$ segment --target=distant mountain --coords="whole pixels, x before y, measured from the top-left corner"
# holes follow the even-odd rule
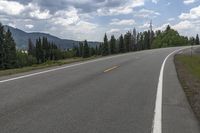
[[[44,33],[37,32],[29,33],[23,31],[19,29],[8,26],[4,26],[5,30],[7,30],[9,28],[16,43],[16,47],[19,49],[27,49],[28,45],[28,41],[29,37],[35,44],[36,39],[44,37],[47,37],[48,41],[53,42],[60,48],[64,49],[71,48],[74,46],[72,45],[77,45],[80,43],[77,41],[65,39],[61,39],[52,35]],[[89,42],[87,43],[91,46],[94,46],[99,45],[99,42]]]

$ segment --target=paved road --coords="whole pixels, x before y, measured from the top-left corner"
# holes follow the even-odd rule
[[[166,56],[178,48],[168,48],[164,49],[150,50],[109,57],[98,60],[78,65],[74,65],[54,71],[51,71],[21,78],[17,78],[9,81],[8,79],[37,72],[37,71],[5,77],[1,77],[0,88],[0,133],[150,133],[152,129],[158,81],[161,65]],[[163,133],[200,133],[199,124],[193,114],[188,104],[177,78],[173,63],[173,56],[166,63],[164,74],[163,88],[162,123],[162,127]]]

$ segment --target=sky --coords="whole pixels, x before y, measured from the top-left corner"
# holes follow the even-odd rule
[[[81,41],[86,39],[92,41],[102,41],[105,33],[109,36],[113,34],[113,35],[118,36],[127,32],[135,27],[139,31],[149,30],[149,24],[151,19],[153,23],[153,30],[164,30],[167,25],[169,25],[173,28],[179,31],[181,35],[192,36],[200,33],[200,0],[0,0],[0,22],[7,25],[23,30],[27,32],[43,32],[51,34],[64,39],[70,39],[77,40]]]

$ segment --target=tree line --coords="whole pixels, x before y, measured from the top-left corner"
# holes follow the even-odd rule
[[[198,33],[195,38],[193,37],[187,38],[189,37],[182,36],[175,30],[169,26],[163,31],[157,30],[159,31],[150,31],[150,30],[142,32],[137,32],[135,28],[131,31],[126,32],[124,35],[122,34],[117,38],[112,34],[109,40],[106,33],[104,36],[103,42],[98,45],[94,46],[88,44],[87,40],[83,41],[84,42],[79,42],[79,45],[74,45],[73,48],[65,50],[58,47],[58,45],[53,42],[48,41],[47,37],[37,38],[34,44],[30,38],[28,41],[28,47],[27,51],[21,50],[16,49],[16,45],[11,33],[9,29],[5,31],[3,26],[0,22],[0,70],[7,69],[15,68],[34,65],[35,64],[39,64],[44,63],[48,61],[58,60],[62,59],[78,57],[87,58],[93,56],[105,56],[114,54],[130,52],[156,48],[168,47],[188,45],[200,45]]]
[[[61,49],[59,49],[57,45],[52,42],[49,42],[47,38],[45,37],[44,36],[41,40],[40,36],[37,40],[36,38],[36,42],[34,45],[31,39],[29,39],[28,48],[28,55],[34,57],[36,59],[37,63],[38,64],[43,63],[49,60],[51,61],[52,60],[57,60],[65,58],[63,57],[63,53]]]
[[[117,38],[113,35],[111,35],[110,41],[108,38],[106,33],[104,36],[103,43],[99,43],[101,44],[95,48],[91,46],[88,45],[86,40],[83,44],[82,41],[78,46],[74,46],[73,50],[76,54],[75,55],[79,57],[88,57],[96,55],[99,55],[104,56],[113,54],[124,53],[134,51],[138,51],[143,50],[156,48],[171,47],[177,46],[196,45],[200,45],[198,33],[196,36],[196,38],[192,37],[188,38],[189,37],[181,36],[177,31],[173,29],[168,25],[164,31],[159,30],[154,32],[155,31],[150,31],[150,30],[142,32],[137,32],[135,28],[131,31],[126,32],[124,35],[122,34]]]

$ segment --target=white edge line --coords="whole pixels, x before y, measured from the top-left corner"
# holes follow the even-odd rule
[[[88,61],[83,62],[74,64],[61,67],[47,70],[39,72],[34,73],[21,76],[16,77],[3,80],[0,80],[0,83],[3,83],[16,80],[25,78],[38,75],[47,73],[60,70],[68,68],[77,66],[90,63],[95,62],[96,62],[109,59],[114,58],[115,58],[128,55],[131,54],[136,54],[134,53],[128,53],[126,54],[116,55],[108,57],[106,57],[94,60]]]
[[[178,52],[183,50],[184,49],[188,49],[186,48],[181,48],[183,49],[179,49],[174,51],[167,56],[164,60],[162,64],[160,72],[159,79],[157,87],[156,101],[155,102],[154,116],[153,120],[152,133],[162,133],[162,97],[163,93],[162,95],[163,87],[163,80],[164,70],[166,62],[170,56]]]

